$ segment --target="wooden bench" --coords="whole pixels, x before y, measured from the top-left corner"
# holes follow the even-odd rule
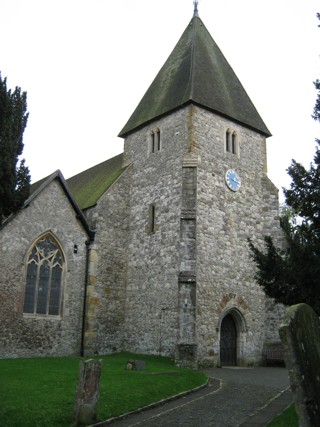
[[[268,348],[264,350],[264,354],[265,364],[268,366],[284,366],[284,349],[280,348]]]

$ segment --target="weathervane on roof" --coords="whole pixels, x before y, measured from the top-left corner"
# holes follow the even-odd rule
[[[195,0],[193,1],[194,5],[194,16],[199,16],[198,11],[198,0]]]

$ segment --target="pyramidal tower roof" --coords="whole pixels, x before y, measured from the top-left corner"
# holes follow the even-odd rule
[[[271,135],[269,131],[243,87],[236,75],[199,17],[197,12],[194,15],[171,54],[159,72],[119,135],[120,137],[124,137],[138,128],[156,119],[182,107],[190,103],[194,103],[220,115],[224,116],[255,130],[267,136]]]

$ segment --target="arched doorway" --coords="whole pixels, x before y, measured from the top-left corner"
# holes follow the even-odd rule
[[[237,329],[236,324],[231,314],[227,314],[223,319],[221,324],[220,333],[220,366],[233,366],[237,365]]]

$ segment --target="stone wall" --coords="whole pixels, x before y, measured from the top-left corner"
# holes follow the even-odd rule
[[[262,359],[263,347],[266,337],[274,335],[276,319],[267,326],[268,314],[265,295],[254,279],[255,266],[250,257],[247,237],[261,243],[266,232],[276,236],[279,231],[277,190],[266,176],[266,141],[262,135],[198,107],[188,106],[131,134],[125,141],[125,163],[130,165],[130,181],[131,185],[128,222],[128,260],[123,349],[145,353],[174,354],[178,363],[195,366],[196,361],[203,365],[219,364],[220,328],[223,317],[230,312],[236,322],[238,333],[238,363],[245,365],[258,364]],[[239,192],[232,192],[226,187],[225,172],[231,168],[236,169],[243,181]],[[238,152],[234,154],[225,151],[225,135],[228,128],[237,133]],[[159,129],[161,134],[161,149],[150,153],[150,133]],[[154,214],[154,225],[150,224],[150,211]]]
[[[199,158],[198,169],[197,216],[197,326],[198,358],[201,364],[219,364],[219,354],[220,325],[225,314],[231,313],[236,320],[238,332],[238,353],[237,358],[239,364],[255,364],[261,362],[265,332],[268,327],[266,320],[265,295],[254,279],[254,266],[249,253],[247,238],[251,238],[255,241],[261,241],[266,232],[279,230],[279,222],[277,216],[277,190],[269,184],[268,201],[264,200],[265,185],[269,182],[266,173],[266,159],[265,138],[257,133],[204,110],[197,108],[194,115],[194,131],[195,137],[194,152]],[[226,187],[225,174],[228,169],[235,169],[241,178],[241,189],[235,193]],[[230,128],[237,133],[238,151],[235,155],[225,151],[225,133]],[[273,204],[268,203],[272,195]]]
[[[83,299],[85,285],[86,253],[86,241],[88,237],[63,191],[58,181],[55,180],[31,202],[29,206],[18,213],[0,232],[0,287],[1,299],[0,322],[1,327],[0,340],[0,357],[67,355],[80,354],[82,325]],[[62,305],[61,316],[24,315],[23,310],[26,270],[27,254],[33,242],[37,240],[40,235],[49,231],[54,236],[60,244],[64,254],[66,263],[66,270],[64,276]],[[77,245],[77,253],[74,253],[74,245]]]
[[[186,109],[182,109],[143,128],[128,136],[125,142],[125,161],[131,164],[132,172],[130,200],[128,262],[128,282],[126,303],[125,348],[137,352],[149,353],[174,354],[178,336],[179,290],[178,286],[182,179],[182,160],[188,144],[188,118]],[[152,153],[150,149],[150,133],[159,129],[161,136],[161,148]],[[150,225],[150,205],[154,205],[154,231]]]
[[[85,344],[87,354],[102,354],[123,351],[124,322],[126,309],[125,304],[128,256],[128,234],[130,207],[130,189],[132,172],[130,166],[101,198],[91,212],[85,213],[96,231],[95,241],[90,248],[89,283],[87,294],[87,317],[86,321]]]
[[[265,347],[276,346],[281,347],[280,340],[279,332],[279,328],[281,324],[287,307],[282,304],[276,303],[272,298],[266,298],[266,311],[267,309],[266,323],[268,326],[266,330]]]

